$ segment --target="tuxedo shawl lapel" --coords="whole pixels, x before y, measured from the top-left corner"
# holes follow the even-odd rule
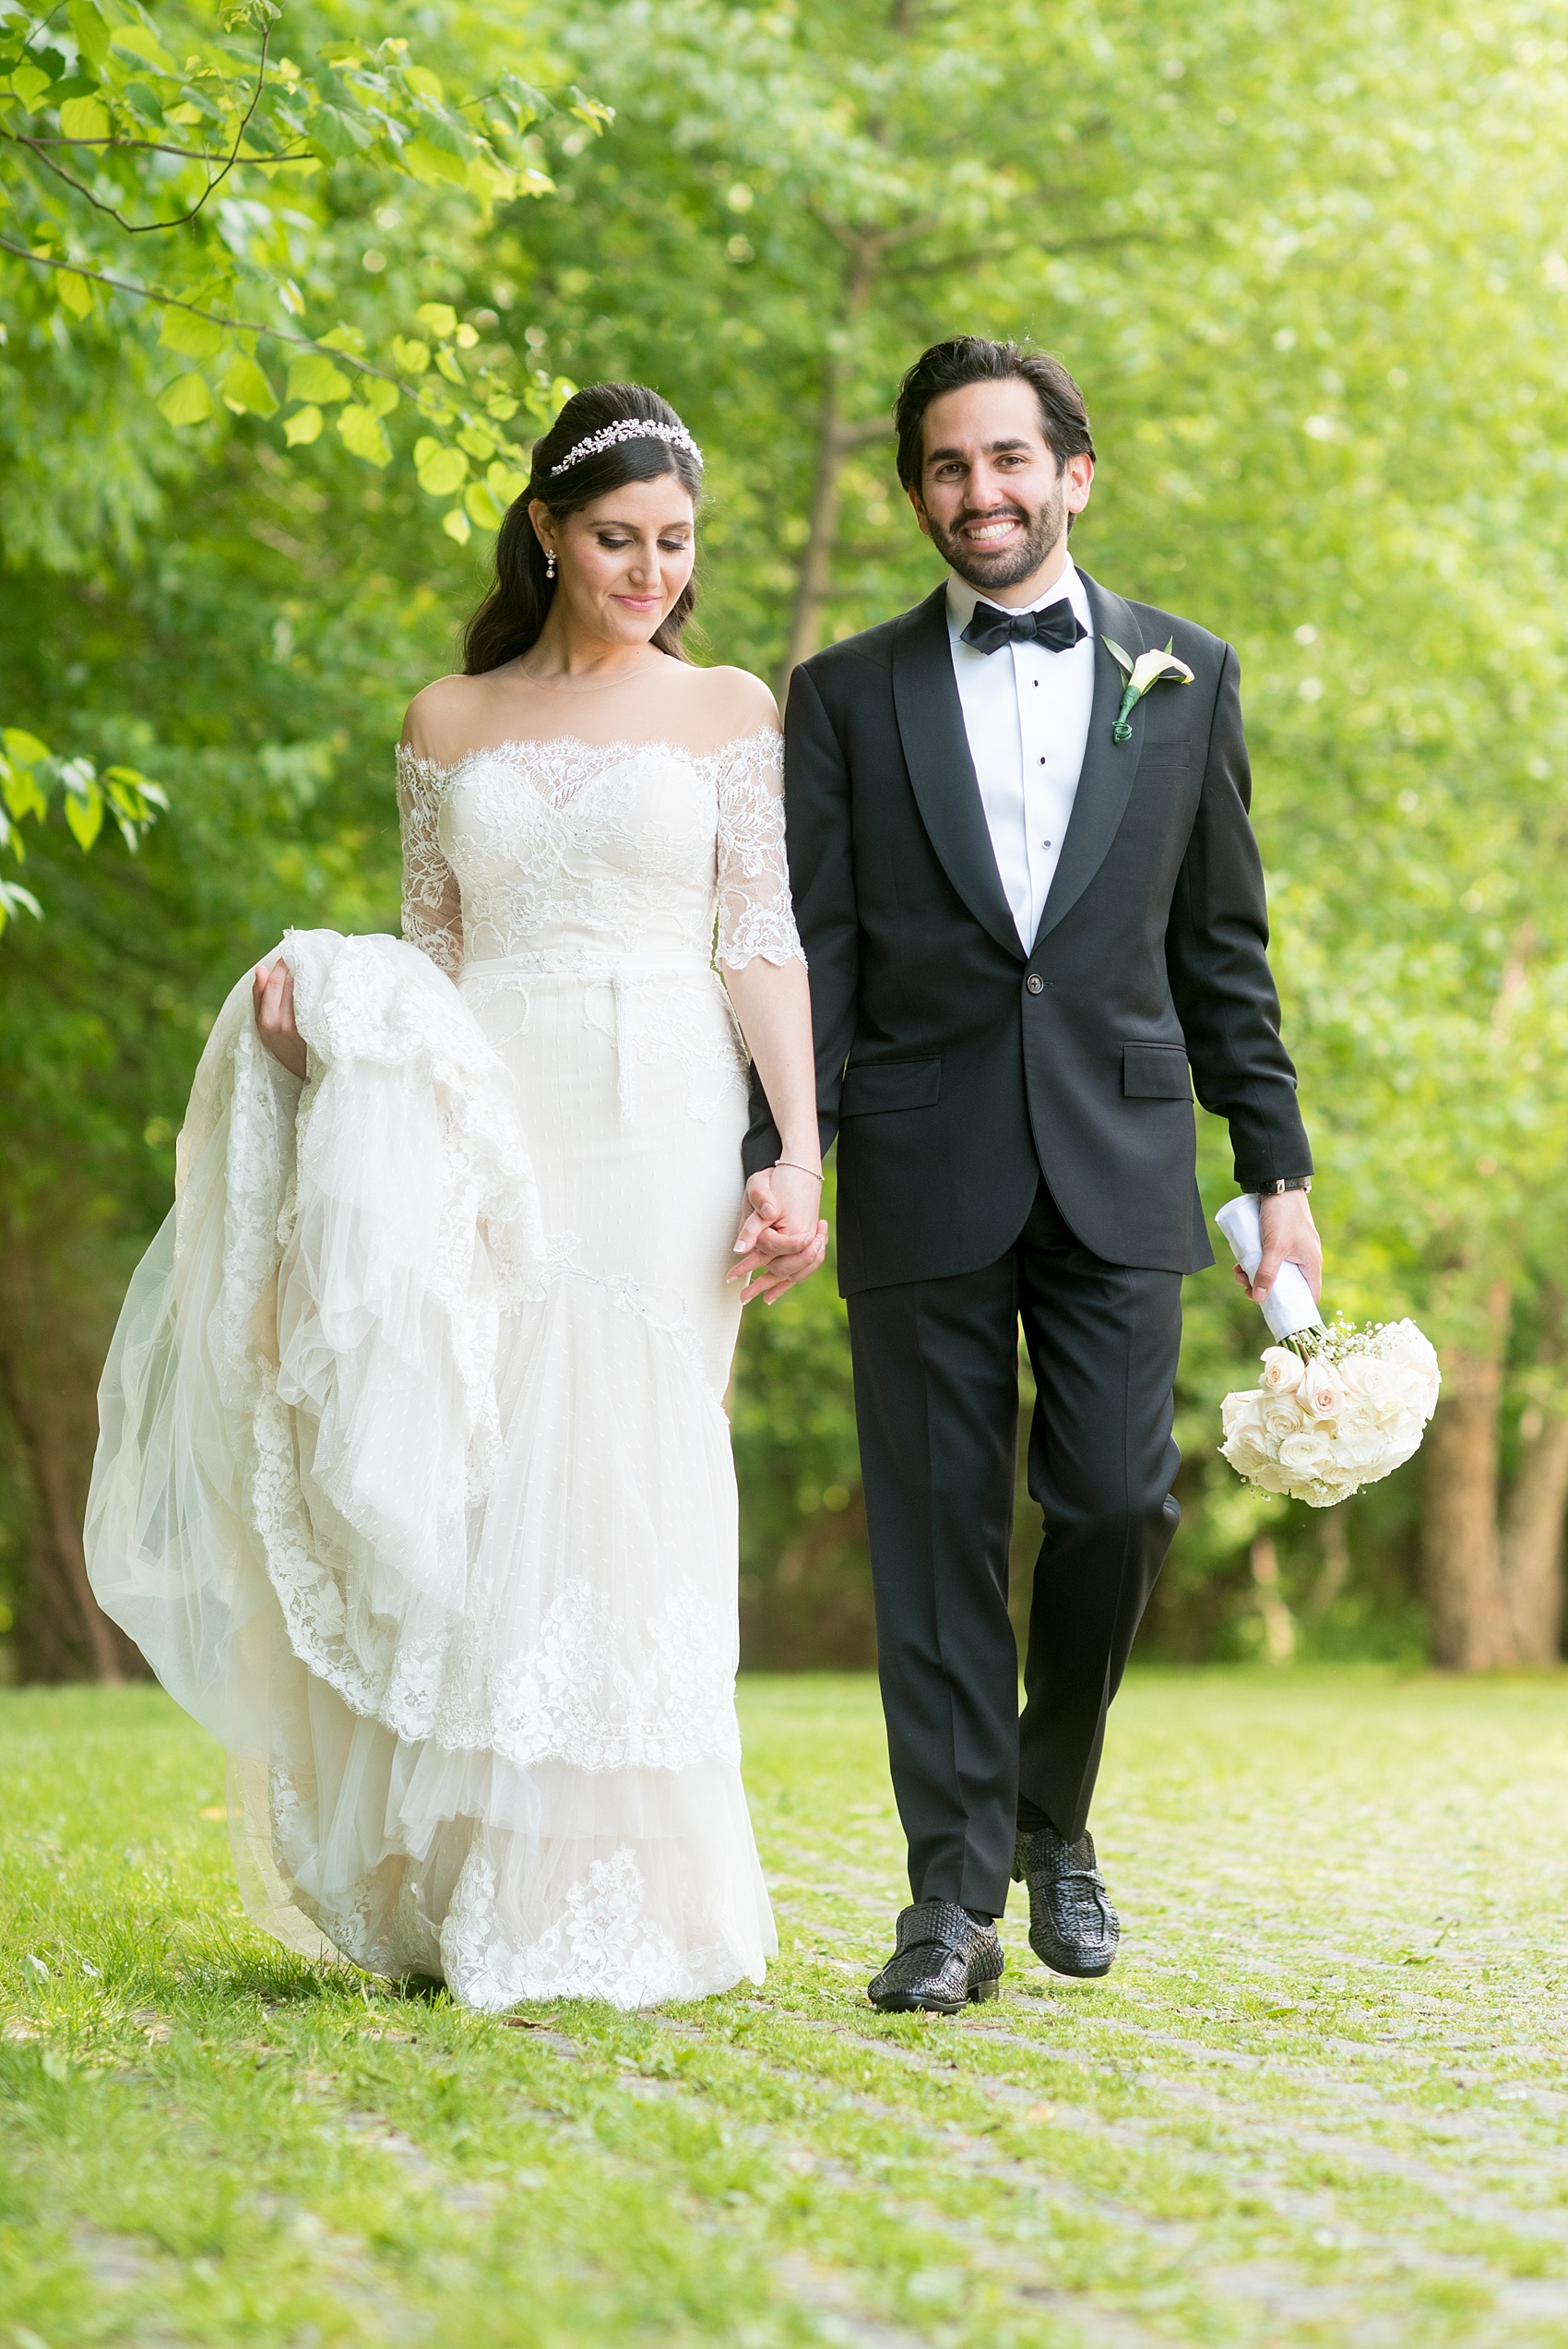
[[[1131,740],[1120,745],[1111,739],[1125,678],[1104,641],[1108,635],[1134,658],[1145,647],[1139,625],[1130,606],[1081,572],[1094,627],[1095,681],[1089,734],[1074,805],[1034,943],[1035,949],[1086,890],[1110,849],[1127,805],[1138,767],[1144,731],[1142,701],[1134,708]]]
[[[1027,958],[1001,880],[978,786],[952,662],[944,584],[899,621],[893,657],[893,689],[899,734],[914,794],[932,847],[958,894],[987,932],[1021,962]]]

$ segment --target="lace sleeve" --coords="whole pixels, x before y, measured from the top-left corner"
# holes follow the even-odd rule
[[[731,745],[724,754],[719,780],[718,864],[718,960],[735,970],[760,957],[777,965],[804,959],[794,918],[785,849],[782,736],[771,727]]]
[[[401,929],[404,938],[428,955],[437,967],[456,980],[465,953],[459,885],[441,846],[437,829],[445,769],[400,745],[396,758],[402,852]]]

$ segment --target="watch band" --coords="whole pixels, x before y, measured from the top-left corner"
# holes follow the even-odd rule
[[[1257,1194],[1260,1198],[1277,1196],[1294,1191],[1311,1193],[1313,1179],[1309,1175],[1299,1175],[1294,1177],[1279,1178],[1268,1185],[1260,1187]]]

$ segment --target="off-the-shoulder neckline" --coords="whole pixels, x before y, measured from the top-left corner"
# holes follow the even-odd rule
[[[766,740],[782,743],[781,728],[767,724],[730,739],[703,754],[665,737],[643,739],[615,738],[598,744],[568,733],[543,737],[505,738],[501,743],[475,747],[446,766],[399,743],[397,749],[397,761],[445,781],[480,759],[569,746],[586,752],[598,752],[609,757],[645,751],[662,752],[680,757],[696,767]]]

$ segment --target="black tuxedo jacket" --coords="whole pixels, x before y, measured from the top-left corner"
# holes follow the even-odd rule
[[[1238,1185],[1254,1190],[1312,1169],[1268,963],[1265,888],[1249,817],[1250,781],[1234,650],[1190,622],[1113,596],[1084,575],[1095,631],[1095,690],[1089,736],[1070,823],[1031,950],[1021,946],[991,847],[951,662],[944,586],[905,615],[819,652],[793,674],[785,721],[788,853],[796,912],[810,970],[823,1147],[838,1136],[838,1261],[843,1293],[979,1270],[1008,1250],[1027,1220],[1042,1173],[1068,1226],[1109,1262],[1185,1273],[1213,1263],[1195,1184],[1194,1095],[1229,1123]],[[1172,643],[1194,682],[1157,684],[1136,706],[1127,744],[1111,740],[1123,680],[1104,637],[1134,654]],[[779,1145],[758,1088],[743,1155],[748,1174],[771,1162]]]

